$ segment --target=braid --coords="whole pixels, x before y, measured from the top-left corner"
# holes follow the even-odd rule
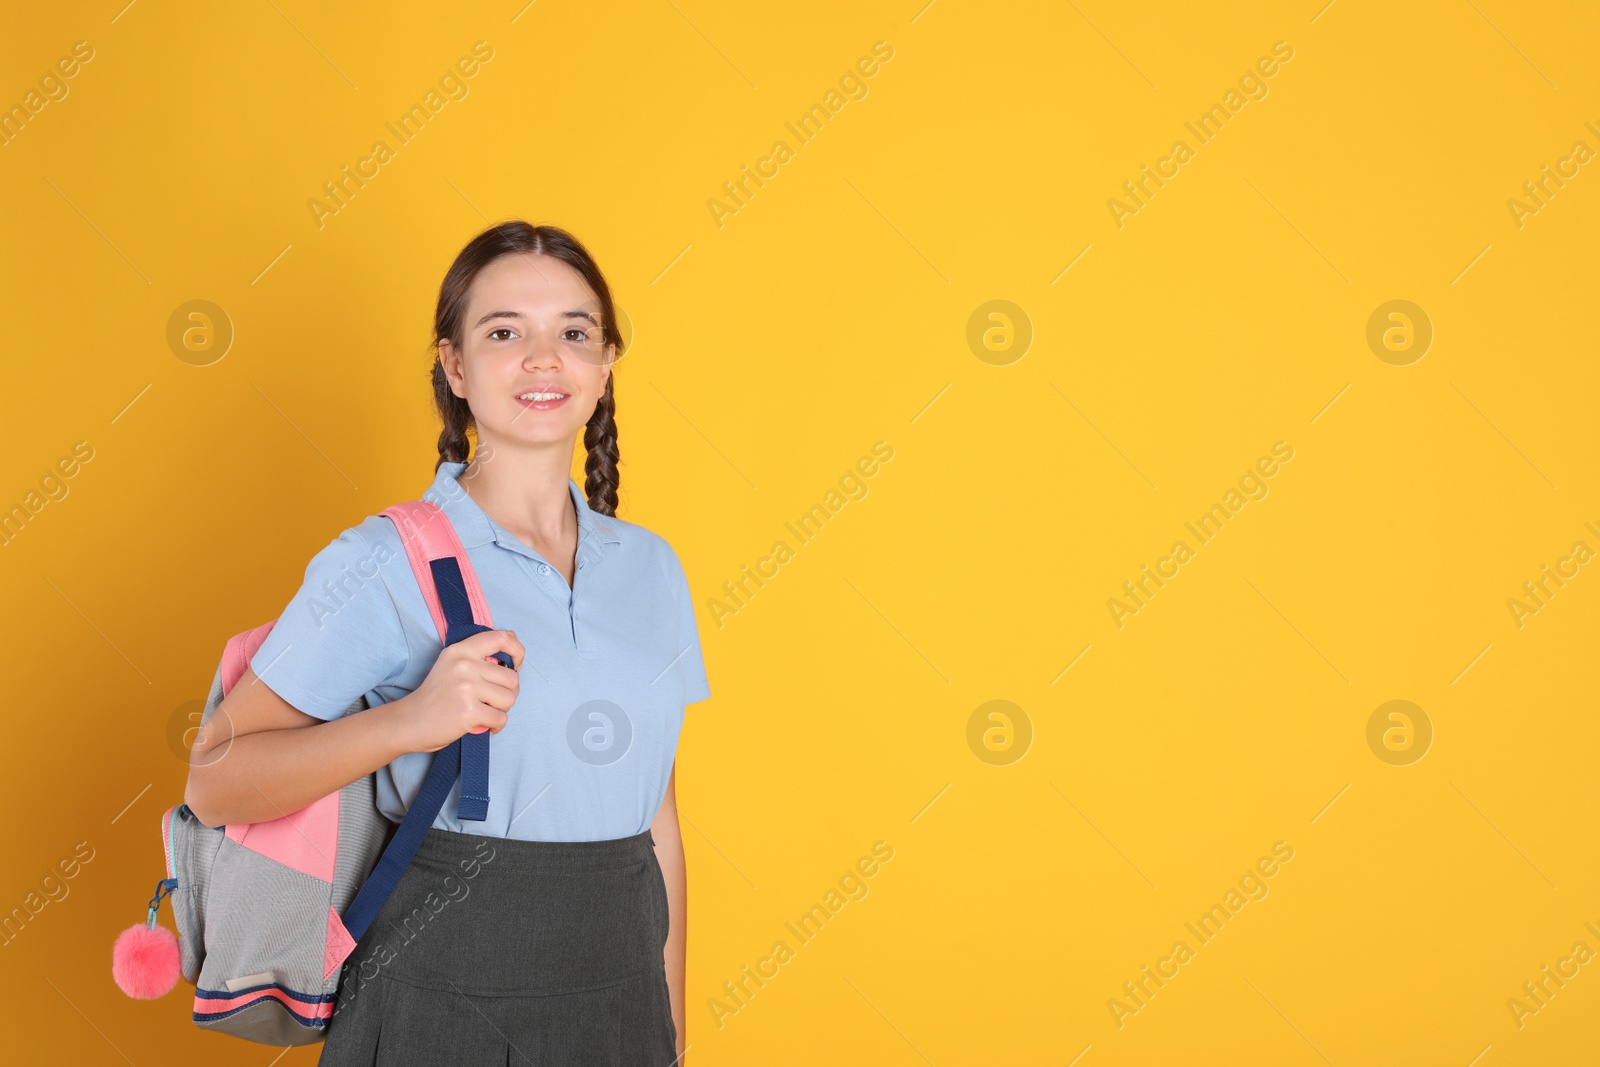
[[[587,452],[585,463],[586,476],[585,489],[591,509],[601,514],[615,516],[618,499],[619,476],[618,465],[620,459],[613,387],[616,375],[610,374],[607,378],[605,390],[585,428],[584,445]]]
[[[432,376],[436,405],[441,418],[442,428],[437,441],[438,455],[435,469],[447,462],[466,462],[471,451],[466,431],[473,423],[470,407],[465,399],[457,396],[451,391],[441,361],[436,358],[432,370]]]

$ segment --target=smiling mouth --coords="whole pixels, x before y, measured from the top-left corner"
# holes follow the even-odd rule
[[[525,409],[542,410],[549,410],[558,407],[569,398],[569,394],[558,390],[535,390],[519,394],[516,398]]]

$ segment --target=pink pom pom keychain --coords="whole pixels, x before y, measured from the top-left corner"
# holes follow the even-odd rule
[[[165,927],[156,925],[160,900],[177,888],[177,879],[169,878],[159,881],[155,895],[150,899],[146,923],[130,926],[117,937],[113,947],[113,976],[116,983],[127,996],[139,999],[157,999],[169,992],[178,982],[181,970],[180,953],[176,935]]]

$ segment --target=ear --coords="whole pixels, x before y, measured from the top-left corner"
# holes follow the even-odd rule
[[[460,398],[465,398],[465,385],[461,356],[448,339],[442,339],[437,342],[438,358],[453,394]]]

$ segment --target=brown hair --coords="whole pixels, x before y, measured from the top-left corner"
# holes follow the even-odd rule
[[[617,359],[622,355],[622,343],[609,287],[591,255],[573,235],[558,227],[513,220],[493,226],[474,237],[459,253],[442,281],[435,315],[434,344],[447,339],[459,352],[464,345],[463,321],[472,284],[481,270],[502,255],[514,253],[542,254],[561,260],[576,270],[599,299],[606,342],[617,344]],[[613,370],[584,432],[586,493],[590,507],[599,513],[614,517],[618,500],[620,458],[615,410]],[[453,393],[440,360],[436,356],[432,369],[433,397],[443,425],[439,438],[437,468],[445,462],[467,462],[469,455],[468,430],[475,426],[467,400]]]

